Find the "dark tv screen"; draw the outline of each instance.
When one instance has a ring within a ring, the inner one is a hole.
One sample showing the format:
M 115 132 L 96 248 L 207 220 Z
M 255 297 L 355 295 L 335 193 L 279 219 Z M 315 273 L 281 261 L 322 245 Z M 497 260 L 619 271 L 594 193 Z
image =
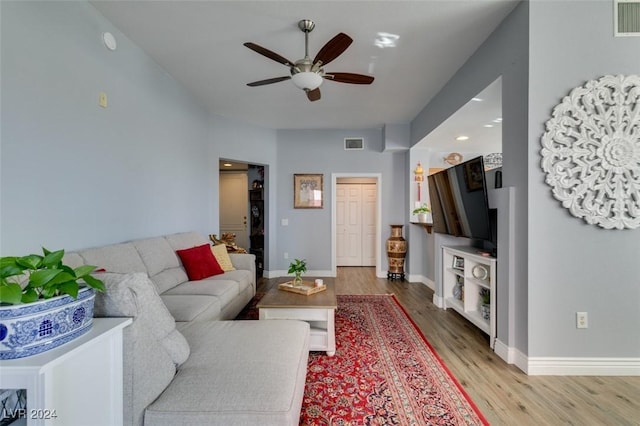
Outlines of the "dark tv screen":
M 432 214 L 434 231 L 439 233 L 462 237 L 491 241 L 492 236 L 483 159 L 481 156 L 470 160 L 428 176 L 428 183 Z

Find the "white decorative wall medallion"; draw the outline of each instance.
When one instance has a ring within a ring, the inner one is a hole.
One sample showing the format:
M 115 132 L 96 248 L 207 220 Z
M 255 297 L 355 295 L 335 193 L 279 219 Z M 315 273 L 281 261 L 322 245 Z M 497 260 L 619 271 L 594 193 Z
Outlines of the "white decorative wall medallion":
M 542 168 L 546 174 L 546 183 L 552 187 L 553 194 L 572 215 L 607 229 L 636 228 L 640 226 L 640 76 L 607 75 L 597 80 L 588 81 L 584 86 L 575 88 L 554 108 L 551 119 L 546 122 L 546 131 L 542 137 Z

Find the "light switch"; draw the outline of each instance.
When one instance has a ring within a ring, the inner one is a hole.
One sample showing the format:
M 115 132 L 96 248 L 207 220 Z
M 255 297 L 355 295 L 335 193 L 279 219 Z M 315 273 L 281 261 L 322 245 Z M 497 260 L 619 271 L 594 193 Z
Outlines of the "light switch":
M 288 219 L 281 219 L 281 225 L 284 226 L 288 226 Z
M 107 95 L 105 92 L 100 92 L 99 95 L 99 106 L 104 107 L 102 108 L 107 108 L 108 104 Z

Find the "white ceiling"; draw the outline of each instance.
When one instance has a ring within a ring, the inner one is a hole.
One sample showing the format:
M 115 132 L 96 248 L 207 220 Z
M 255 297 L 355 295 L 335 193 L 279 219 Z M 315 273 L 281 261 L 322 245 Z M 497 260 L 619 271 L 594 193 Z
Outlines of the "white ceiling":
M 384 1 L 134 1 L 110 0 L 90 2 L 130 39 L 143 49 L 215 114 L 238 119 L 244 122 L 274 129 L 375 128 L 387 123 L 409 123 L 515 6 L 517 2 L 512 0 Z M 376 79 L 371 86 L 355 85 L 326 81 L 321 85 L 322 100 L 309 102 L 304 93 L 289 81 L 254 88 L 246 86 L 247 82 L 288 75 L 288 68 L 243 46 L 243 42 L 254 42 L 295 62 L 304 56 L 304 34 L 296 27 L 299 19 L 313 19 L 317 26 L 310 35 L 310 57 L 314 56 L 323 45 L 340 31 L 354 38 L 353 44 L 338 58 L 326 66 L 326 72 L 349 72 L 373 75 Z M 398 35 L 397 46 L 384 49 L 374 46 L 379 31 Z
M 443 152 L 448 151 L 455 152 L 493 153 L 502 152 L 502 104 L 501 100 L 502 88 L 502 81 L 499 77 L 439 126 L 430 133 L 414 147 L 419 148 L 428 148 L 436 152 Z M 456 140 L 461 136 L 467 136 L 467 140 Z

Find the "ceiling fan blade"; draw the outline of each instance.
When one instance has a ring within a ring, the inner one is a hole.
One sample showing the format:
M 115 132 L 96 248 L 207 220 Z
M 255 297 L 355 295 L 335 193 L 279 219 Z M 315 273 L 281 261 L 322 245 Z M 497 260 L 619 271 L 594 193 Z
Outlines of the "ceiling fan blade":
M 281 76 L 283 77 L 279 77 L 262 80 L 249 83 L 247 83 L 247 86 L 253 87 L 271 84 L 291 79 L 291 76 Z
M 306 90 L 307 98 L 311 101 L 316 101 L 320 99 L 321 97 L 320 89 L 318 88 L 317 88 L 313 90 Z
M 321 61 L 321 65 L 325 65 L 337 58 L 340 55 L 348 48 L 353 41 L 349 36 L 343 33 L 339 33 L 322 47 L 312 62 L 315 64 Z
M 292 62 L 280 55 L 270 50 L 251 42 L 246 42 L 248 43 L 244 43 L 244 46 L 268 58 L 287 66 L 293 66 Z
M 343 83 L 358 84 L 370 84 L 374 81 L 374 77 L 360 74 L 350 73 L 325 73 L 324 78 L 330 80 Z

